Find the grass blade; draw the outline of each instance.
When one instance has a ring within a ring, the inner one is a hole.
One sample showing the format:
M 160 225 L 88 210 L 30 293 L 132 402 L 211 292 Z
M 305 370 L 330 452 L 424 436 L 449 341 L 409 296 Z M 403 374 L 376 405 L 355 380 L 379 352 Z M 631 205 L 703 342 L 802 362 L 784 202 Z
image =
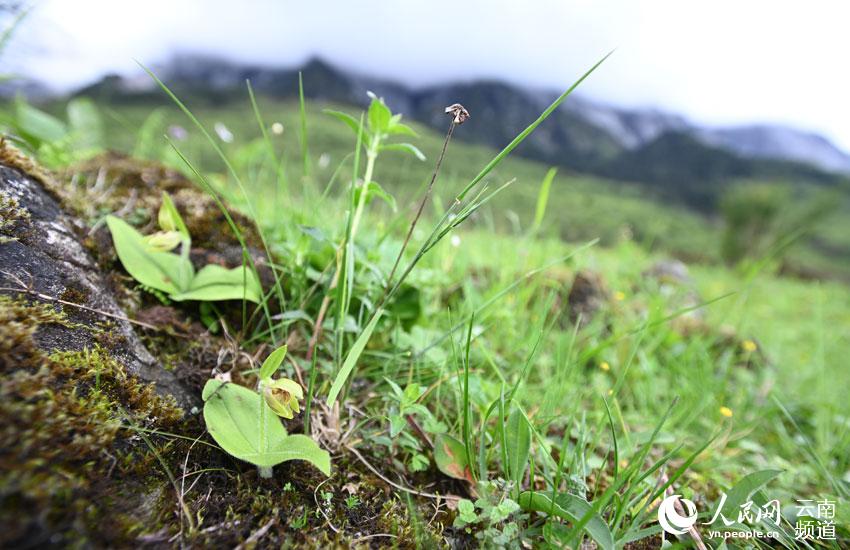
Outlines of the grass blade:
M 374 315 L 368 324 L 355 342 L 347 355 L 342 367 L 333 382 L 327 398 L 327 405 L 329 408 L 333 406 L 343 386 L 350 376 L 358 360 L 370 338 L 383 312 L 380 308 Z

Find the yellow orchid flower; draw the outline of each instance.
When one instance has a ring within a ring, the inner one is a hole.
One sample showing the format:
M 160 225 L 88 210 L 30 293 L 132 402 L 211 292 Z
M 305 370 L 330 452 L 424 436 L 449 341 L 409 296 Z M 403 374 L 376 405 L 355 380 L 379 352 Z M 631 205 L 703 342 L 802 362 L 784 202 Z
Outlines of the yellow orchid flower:
M 176 231 L 160 231 L 144 237 L 145 241 L 150 250 L 166 252 L 170 251 L 177 247 L 182 242 L 182 237 L 180 233 Z
M 301 386 L 293 380 L 286 378 L 282 378 L 264 383 L 263 388 L 263 396 L 266 402 L 273 411 L 278 415 L 287 419 L 292 419 L 295 413 L 300 413 L 299 400 L 303 399 L 303 390 Z

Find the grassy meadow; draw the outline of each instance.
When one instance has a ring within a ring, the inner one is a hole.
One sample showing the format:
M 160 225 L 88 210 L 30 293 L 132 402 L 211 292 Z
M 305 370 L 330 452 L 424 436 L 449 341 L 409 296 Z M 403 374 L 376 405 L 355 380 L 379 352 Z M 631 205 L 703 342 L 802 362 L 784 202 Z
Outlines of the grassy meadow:
M 379 545 L 477 547 L 574 547 L 593 539 L 598 547 L 659 547 L 662 535 L 654 510 L 665 494 L 677 493 L 696 502 L 701 521 L 709 521 L 722 492 L 757 501 L 780 499 L 784 515 L 775 540 L 747 539 L 749 547 L 847 547 L 850 525 L 850 372 L 845 367 L 850 348 L 850 260 L 811 242 L 848 245 L 847 216 L 835 215 L 785 252 L 785 258 L 833 275 L 832 280 L 810 280 L 780 274 L 777 250 L 736 266 L 725 266 L 720 257 L 723 221 L 666 201 L 637 184 L 610 181 L 561 170 L 544 185 L 549 166 L 512 156 L 490 169 L 457 206 L 454 200 L 500 152 L 463 142 L 463 125 L 456 126 L 432 192 L 426 192 L 445 136 L 413 123 L 415 135 L 386 133 L 386 143 L 410 143 L 425 155 L 422 161 L 408 149 L 368 149 L 381 124 L 367 112 L 360 136 L 326 109 L 348 112 L 356 126 L 362 115 L 354 108 L 257 98 L 255 110 L 246 91 L 244 104 L 187 106 L 210 133 L 207 139 L 174 103 L 97 105 L 99 139 L 80 146 L 82 135 L 72 133 L 60 144 L 44 143 L 32 153 L 83 193 L 95 184 L 78 167 L 106 149 L 174 167 L 234 211 L 254 219 L 264 238 L 256 256 L 273 270 L 276 282 L 263 288 L 262 307 L 249 303 L 241 317 L 226 308 L 157 298 L 214 330 L 230 323 L 229 337 L 243 350 L 263 356 L 286 341 L 290 353 L 279 374 L 303 382 L 302 415 L 316 428 L 330 418 L 350 428 L 332 452 L 331 465 L 337 475 L 324 489 L 304 488 L 311 532 L 328 532 L 341 545 L 365 542 L 312 495 L 335 509 L 357 509 L 357 490 L 343 492 L 345 470 L 361 456 L 391 482 L 388 499 L 399 502 L 413 528 L 391 532 Z M 836 541 L 795 541 L 797 499 L 836 500 Z M 188 545 L 207 543 L 203 482 L 180 500 L 199 520 L 179 532 Z M 250 478 L 251 466 L 234 459 L 225 464 L 230 484 L 256 484 L 272 494 L 288 480 Z M 702 528 L 702 537 L 664 535 L 667 543 L 679 547 L 736 547 L 744 542 L 712 540 Z M 138 229 L 152 227 L 154 212 L 122 213 Z M 284 509 L 275 528 L 282 538 L 300 528 Z M 271 511 L 256 510 L 245 533 L 256 532 Z M 669 273 L 672 258 L 685 261 L 689 270 L 684 276 Z M 111 212 L 100 209 L 84 221 L 94 228 Z M 216 445 L 209 435 L 198 431 L 181 435 Z M 413 219 L 418 219 L 402 258 L 396 262 Z M 65 102 L 44 107 L 63 120 Z M 452 495 L 438 504 L 418 493 Z M 587 292 L 573 292 L 577 277 L 587 281 Z M 155 430 L 157 440 L 181 442 Z M 339 409 L 327 405 L 336 389 Z M 232 379 L 255 381 L 249 371 Z M 415 216 L 424 197 L 423 216 Z

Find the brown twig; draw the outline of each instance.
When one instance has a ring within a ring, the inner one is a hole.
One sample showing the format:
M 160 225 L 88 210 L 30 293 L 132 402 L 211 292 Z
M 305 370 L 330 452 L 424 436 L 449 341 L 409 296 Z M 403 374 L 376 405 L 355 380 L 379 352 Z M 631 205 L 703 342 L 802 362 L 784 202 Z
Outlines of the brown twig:
M 411 238 L 415 228 L 424 210 L 425 205 L 431 193 L 439 172 L 448 145 L 453 134 L 454 129 L 459 123 L 457 117 L 454 117 L 450 124 L 443 144 L 441 152 L 438 158 L 428 186 L 425 193 L 420 203 L 415 216 L 411 223 L 402 246 L 391 270 L 388 276 L 383 296 L 379 303 L 382 304 L 386 298 L 386 295 L 391 287 L 392 280 Z
M 325 512 L 321 504 L 319 503 L 317 495 L 319 489 L 324 483 L 328 482 L 332 478 L 327 478 L 316 486 L 313 494 L 315 503 L 317 508 L 325 519 L 327 524 L 335 533 L 339 533 L 340 531 L 331 521 L 327 514 Z
M 160 331 L 164 329 L 148 323 L 131 319 L 125 316 L 110 313 L 105 311 L 53 297 L 24 287 L 20 288 L 8 287 L 0 287 L 0 291 L 13 292 L 19 292 L 31 295 L 41 299 L 65 305 L 98 314 L 107 317 L 124 321 L 153 330 Z

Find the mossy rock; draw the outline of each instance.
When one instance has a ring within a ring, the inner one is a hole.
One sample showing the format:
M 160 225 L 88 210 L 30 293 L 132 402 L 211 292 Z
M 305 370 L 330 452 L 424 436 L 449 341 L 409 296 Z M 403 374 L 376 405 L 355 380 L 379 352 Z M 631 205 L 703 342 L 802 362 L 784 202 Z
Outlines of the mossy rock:
M 162 393 L 174 396 L 183 406 L 195 404 L 196 400 L 185 391 L 171 374 L 164 370 L 139 339 L 94 260 L 82 244 L 78 233 L 86 230 L 78 220 L 66 214 L 40 181 L 14 168 L 0 165 L 0 193 L 14 204 L 20 220 L 25 219 L 25 223 L 15 223 L 12 231 L 0 245 L 0 293 L 8 295 L 24 295 L 35 301 L 46 303 L 65 314 L 69 322 L 65 324 L 51 323 L 38 328 L 34 336 L 39 348 L 47 352 L 90 349 L 99 344 L 132 375 L 148 382 L 154 382 Z

